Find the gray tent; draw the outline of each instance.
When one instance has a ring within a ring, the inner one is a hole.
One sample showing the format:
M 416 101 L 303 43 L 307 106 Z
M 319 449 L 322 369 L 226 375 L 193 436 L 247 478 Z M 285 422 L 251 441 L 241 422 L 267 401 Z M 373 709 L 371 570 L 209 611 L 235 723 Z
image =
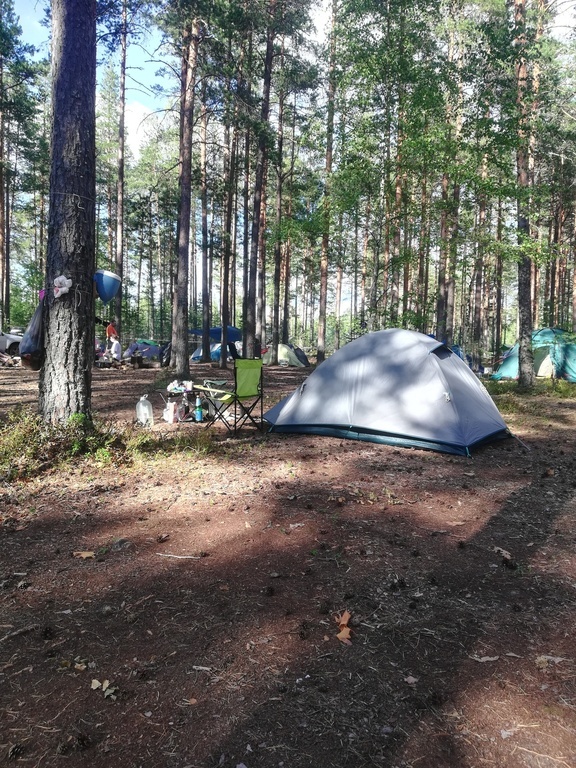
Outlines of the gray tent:
M 477 445 L 510 435 L 506 425 L 487 391 L 467 365 L 444 344 L 421 333 L 399 329 L 390 329 L 367 334 L 349 343 L 321 364 L 293 394 L 273 407 L 263 416 L 271 425 L 270 431 L 329 435 L 390 444 L 430 449 L 464 455 Z

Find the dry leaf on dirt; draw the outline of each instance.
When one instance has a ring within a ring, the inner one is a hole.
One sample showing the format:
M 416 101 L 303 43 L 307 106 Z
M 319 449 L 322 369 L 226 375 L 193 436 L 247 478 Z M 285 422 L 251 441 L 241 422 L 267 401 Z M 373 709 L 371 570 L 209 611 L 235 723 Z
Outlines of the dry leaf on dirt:
M 338 625 L 340 630 L 336 637 L 345 644 L 350 645 L 352 644 L 350 639 L 351 631 L 348 625 L 349 620 L 350 622 L 351 615 L 349 611 L 345 610 L 340 616 L 336 616 L 335 619 Z
M 95 552 L 93 551 L 74 551 L 73 553 L 73 557 L 84 559 L 93 558 L 95 557 Z
M 351 630 L 347 627 L 343 627 L 336 637 L 345 644 L 350 645 L 352 644 L 350 638 Z
M 351 616 L 350 611 L 346 610 L 339 616 L 335 616 L 336 622 L 341 629 L 347 626 L 350 620 Z
M 109 680 L 105 679 L 102 683 L 97 679 L 92 679 L 91 684 L 91 690 L 97 690 L 101 689 L 104 695 L 104 698 L 108 698 L 115 701 L 117 697 L 116 695 L 118 688 L 111 685 Z

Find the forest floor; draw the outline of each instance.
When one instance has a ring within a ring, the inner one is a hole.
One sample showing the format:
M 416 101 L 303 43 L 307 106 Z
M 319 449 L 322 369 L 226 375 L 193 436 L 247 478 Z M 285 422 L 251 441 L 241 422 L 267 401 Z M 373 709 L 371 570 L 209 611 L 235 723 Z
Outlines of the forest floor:
M 482 768 L 575 768 L 576 757 L 576 401 L 552 393 L 523 399 L 503 394 L 495 399 L 515 436 L 482 449 L 469 458 L 323 437 L 260 434 L 247 428 L 236 440 L 214 429 L 210 454 L 175 451 L 110 463 L 83 459 L 27 480 L 0 484 L 0 765 L 150 768 Z M 138 397 L 159 388 L 162 370 L 94 371 L 94 409 L 109 421 L 132 422 Z M 15 403 L 37 401 L 37 375 L 18 368 L 0 370 L 0 417 Z M 273 367 L 265 371 L 267 406 L 293 390 L 309 371 Z M 199 424 L 163 424 L 161 395 L 150 394 L 158 419 L 153 429 L 157 434 L 202 429 Z M 198 367 L 200 379 L 211 366 Z

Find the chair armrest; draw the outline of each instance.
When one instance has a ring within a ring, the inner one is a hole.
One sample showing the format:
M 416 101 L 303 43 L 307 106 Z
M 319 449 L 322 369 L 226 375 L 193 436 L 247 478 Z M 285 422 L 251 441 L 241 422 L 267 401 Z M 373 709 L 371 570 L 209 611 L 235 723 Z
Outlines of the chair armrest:
M 208 387 L 200 385 L 194 385 L 194 392 L 198 391 L 200 392 L 204 392 L 213 396 L 222 395 L 234 395 L 234 393 L 229 390 L 219 389 L 211 387 Z

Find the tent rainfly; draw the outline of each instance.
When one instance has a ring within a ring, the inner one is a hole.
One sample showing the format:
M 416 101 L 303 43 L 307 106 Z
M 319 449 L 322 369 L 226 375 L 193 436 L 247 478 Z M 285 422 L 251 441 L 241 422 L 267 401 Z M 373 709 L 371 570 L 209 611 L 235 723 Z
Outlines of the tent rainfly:
M 294 393 L 269 410 L 264 416 L 273 432 L 320 434 L 410 447 L 430 449 L 460 455 L 468 455 L 472 449 L 484 443 L 510 436 L 505 423 L 486 389 L 466 364 L 444 344 L 419 332 L 397 329 L 388 329 L 367 334 L 349 343 L 321 364 Z
M 549 378 L 553 377 L 566 379 L 571 382 L 576 382 L 576 345 L 574 341 L 574 335 L 558 328 L 544 328 L 533 331 L 532 336 L 533 367 L 535 376 Z M 491 378 L 495 380 L 510 379 L 517 379 L 519 375 L 519 345 L 517 342 L 505 355 L 500 365 Z
M 297 367 L 304 367 L 309 366 L 309 362 L 308 362 L 304 352 L 287 344 L 279 343 L 278 346 L 278 364 Z M 263 356 L 263 364 L 268 365 L 271 363 L 272 357 L 272 350 L 270 348 Z M 298 352 L 302 353 L 299 356 Z

